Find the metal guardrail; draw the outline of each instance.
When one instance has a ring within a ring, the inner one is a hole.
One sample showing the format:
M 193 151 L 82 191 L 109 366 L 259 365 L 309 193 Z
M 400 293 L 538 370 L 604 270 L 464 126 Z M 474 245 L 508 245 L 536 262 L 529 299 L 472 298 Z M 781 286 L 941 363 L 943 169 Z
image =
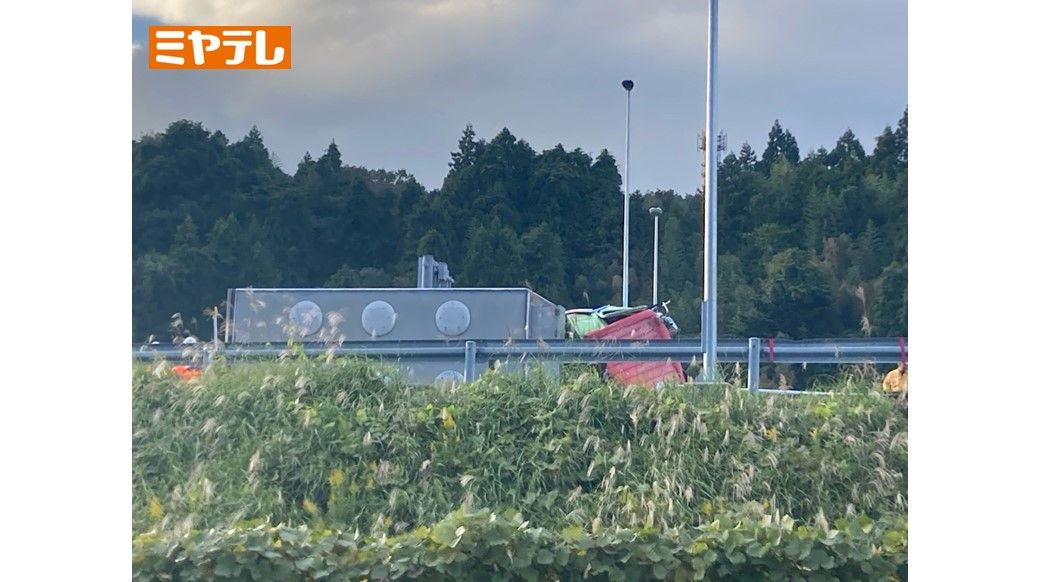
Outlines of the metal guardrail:
M 578 340 L 521 340 L 361 342 L 346 342 L 334 345 L 301 344 L 299 348 L 307 356 L 358 356 L 405 361 L 422 359 L 465 360 L 465 381 L 474 380 L 476 361 L 519 359 L 548 360 L 561 363 L 602 363 L 616 361 L 643 361 L 666 360 L 688 362 L 700 359 L 703 349 L 700 339 L 687 340 L 598 341 Z M 717 362 L 746 362 L 749 370 L 748 387 L 752 392 L 758 391 L 759 371 L 763 357 L 768 363 L 813 364 L 897 363 L 907 359 L 908 345 L 903 338 L 860 338 L 763 341 L 759 338 L 720 338 L 717 347 Z M 203 360 L 208 363 L 216 352 L 231 360 L 281 357 L 290 353 L 287 347 L 243 344 L 225 346 L 218 344 L 172 345 L 145 345 L 133 351 L 135 359 Z

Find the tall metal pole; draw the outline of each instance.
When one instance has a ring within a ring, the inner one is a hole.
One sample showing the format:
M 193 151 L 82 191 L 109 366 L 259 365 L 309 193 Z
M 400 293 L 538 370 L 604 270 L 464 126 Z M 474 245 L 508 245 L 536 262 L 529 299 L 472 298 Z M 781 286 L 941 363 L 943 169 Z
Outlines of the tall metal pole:
M 710 382 L 715 380 L 716 372 L 717 334 L 717 271 L 716 267 L 717 247 L 717 180 L 716 115 L 715 102 L 717 91 L 716 83 L 717 63 L 717 19 L 718 0 L 709 0 L 709 48 L 707 73 L 706 117 L 705 140 L 705 193 L 704 292 L 704 302 L 702 306 L 702 334 L 704 349 L 704 372 L 703 379 Z
M 621 83 L 627 94 L 626 117 L 625 160 L 624 195 L 623 271 L 623 290 L 622 303 L 623 307 L 629 307 L 629 203 L 630 199 L 629 192 L 629 169 L 630 163 L 629 159 L 631 91 L 635 84 L 630 80 L 625 80 Z
M 659 218 L 663 211 L 660 207 L 652 207 L 649 211 L 654 218 L 654 253 L 653 276 L 653 305 L 658 304 L 658 282 L 659 230 Z

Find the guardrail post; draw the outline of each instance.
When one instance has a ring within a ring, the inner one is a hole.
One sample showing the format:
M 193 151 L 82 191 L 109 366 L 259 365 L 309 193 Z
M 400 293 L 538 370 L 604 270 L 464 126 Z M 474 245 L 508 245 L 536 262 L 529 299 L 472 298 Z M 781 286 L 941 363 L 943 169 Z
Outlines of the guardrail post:
M 748 389 L 750 393 L 755 394 L 759 391 L 760 367 L 761 339 L 756 337 L 751 337 L 748 341 Z
M 475 381 L 476 353 L 476 342 L 471 340 L 465 341 L 465 357 L 464 378 L 464 382 L 469 383 Z

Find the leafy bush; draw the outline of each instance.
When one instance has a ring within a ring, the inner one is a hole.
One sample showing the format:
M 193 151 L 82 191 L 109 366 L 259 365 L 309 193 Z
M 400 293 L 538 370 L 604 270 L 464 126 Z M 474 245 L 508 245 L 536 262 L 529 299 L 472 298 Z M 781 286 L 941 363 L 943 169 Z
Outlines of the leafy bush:
M 265 525 L 221 531 L 193 531 L 184 536 L 141 534 L 134 539 L 134 578 L 140 580 L 374 580 L 395 579 L 418 580 L 668 580 L 877 580 L 906 578 L 907 531 L 905 518 L 887 519 L 877 523 L 863 516 L 836 522 L 833 528 L 798 525 L 789 517 L 724 514 L 710 524 L 686 529 L 624 528 L 597 531 L 571 526 L 557 532 L 531 526 L 517 513 L 501 517 L 486 510 L 475 513 L 456 512 L 430 527 L 422 526 L 401 535 L 376 537 L 335 531 Z

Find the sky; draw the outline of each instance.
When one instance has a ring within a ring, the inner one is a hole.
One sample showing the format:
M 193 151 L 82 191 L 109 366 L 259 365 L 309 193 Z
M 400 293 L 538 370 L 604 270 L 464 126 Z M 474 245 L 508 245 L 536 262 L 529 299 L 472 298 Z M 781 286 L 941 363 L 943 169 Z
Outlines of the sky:
M 687 194 L 699 188 L 702 157 L 695 144 L 704 126 L 708 0 L 280 0 L 133 0 L 133 138 L 160 131 L 177 119 L 191 119 L 238 140 L 255 124 L 284 170 L 291 174 L 306 151 L 318 157 L 334 139 L 346 164 L 391 170 L 405 169 L 428 188 L 440 188 L 464 125 L 471 122 L 479 137 L 490 140 L 504 127 L 539 151 L 559 145 L 593 154 L 609 149 L 624 174 L 626 96 L 620 81 L 632 79 L 630 190 L 670 189 Z M 734 152 L 746 141 L 760 154 L 775 119 L 794 134 L 803 155 L 820 147 L 831 148 L 845 129 L 853 130 L 869 153 L 885 125 L 895 126 L 907 105 L 907 0 L 720 0 L 717 123 Z M 157 24 L 293 26 L 292 70 L 210 71 L 149 70 L 147 62 L 147 29 Z

